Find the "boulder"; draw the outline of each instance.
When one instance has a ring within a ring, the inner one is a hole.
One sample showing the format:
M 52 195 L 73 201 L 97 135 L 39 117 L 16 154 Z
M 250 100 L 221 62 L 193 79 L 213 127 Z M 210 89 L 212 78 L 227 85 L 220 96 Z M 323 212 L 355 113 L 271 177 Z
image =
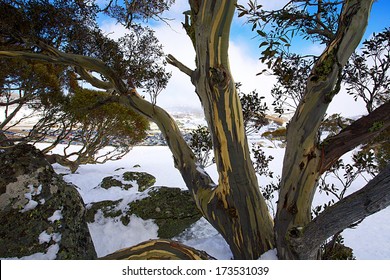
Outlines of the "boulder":
M 85 208 L 82 200 L 74 185 L 67 183 L 58 175 L 54 171 L 52 167 L 46 160 L 44 155 L 32 145 L 20 144 L 13 147 L 0 151 L 0 258 L 18 258 L 27 257 L 37 259 L 93 259 L 97 257 L 85 219 Z
M 135 200 L 123 206 L 122 200 L 112 201 L 103 201 L 90 204 L 87 211 L 87 221 L 90 223 L 94 222 L 95 214 L 100 210 L 105 218 L 112 218 L 121 221 L 124 225 L 128 225 L 133 214 L 145 220 L 152 219 L 159 226 L 158 235 L 161 238 L 171 238 L 179 234 L 202 217 L 193 200 L 189 192 L 178 188 L 162 187 L 153 187 L 147 191 L 147 196 L 144 192 L 141 196 L 143 199 Z

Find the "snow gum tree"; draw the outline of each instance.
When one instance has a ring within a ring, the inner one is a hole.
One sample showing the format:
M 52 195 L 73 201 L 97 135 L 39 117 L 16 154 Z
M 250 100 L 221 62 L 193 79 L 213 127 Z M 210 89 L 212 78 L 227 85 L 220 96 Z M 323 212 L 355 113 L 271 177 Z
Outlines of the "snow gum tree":
M 317 29 L 328 38 L 327 47 L 315 62 L 307 79 L 303 95 L 287 128 L 286 150 L 283 166 L 276 217 L 271 217 L 264 198 L 260 192 L 255 171 L 250 159 L 250 153 L 246 136 L 241 105 L 236 86 L 230 70 L 228 52 L 230 27 L 237 7 L 235 0 L 189 0 L 190 11 L 186 11 L 184 27 L 196 52 L 196 68 L 191 70 L 172 55 L 167 56 L 167 62 L 187 74 L 203 107 L 212 140 L 215 161 L 219 176 L 218 182 L 214 182 L 197 161 L 195 155 L 184 140 L 176 123 L 165 110 L 142 97 L 138 91 L 136 76 L 127 75 L 94 56 L 59 49 L 43 40 L 29 40 L 28 34 L 6 38 L 10 44 L 15 40 L 20 45 L 29 44 L 30 48 L 2 48 L 0 55 L 3 59 L 19 59 L 70 66 L 78 76 L 96 87 L 112 92 L 107 102 L 117 102 L 140 113 L 156 123 L 165 137 L 175 163 L 202 214 L 221 234 L 229 245 L 235 259 L 256 259 L 269 249 L 276 248 L 280 259 L 317 259 L 320 245 L 328 238 L 353 223 L 390 205 L 390 164 L 386 167 L 372 180 L 355 193 L 342 199 L 312 220 L 310 215 L 313 198 L 321 174 L 331 167 L 341 156 L 367 141 L 389 127 L 389 101 L 383 104 L 369 114 L 357 120 L 324 143 L 319 142 L 317 134 L 328 107 L 339 90 L 342 69 L 362 39 L 374 0 L 345 0 L 338 11 L 334 33 L 322 28 L 321 19 L 323 1 L 316 1 L 319 11 L 315 17 L 319 21 L 311 30 Z M 110 1 L 102 11 L 118 19 L 131 29 L 137 21 L 158 16 L 160 12 L 169 7 L 172 1 L 125 1 L 128 5 L 122 7 L 118 1 Z M 131 258 L 136 255 L 142 258 L 165 257 L 185 257 L 199 255 L 196 250 L 187 248 L 178 249 L 180 245 L 165 240 L 148 242 L 110 256 L 113 258 Z M 294 15 L 285 14 L 278 19 L 279 24 L 294 22 Z M 296 12 L 295 21 L 303 20 L 304 14 Z M 273 48 L 268 48 L 265 55 L 273 56 Z M 258 7 L 251 3 L 250 10 L 255 11 Z M 93 72 L 100 74 L 101 80 L 96 77 Z M 314 1 L 297 1 L 309 4 Z M 268 18 L 259 18 L 264 21 Z

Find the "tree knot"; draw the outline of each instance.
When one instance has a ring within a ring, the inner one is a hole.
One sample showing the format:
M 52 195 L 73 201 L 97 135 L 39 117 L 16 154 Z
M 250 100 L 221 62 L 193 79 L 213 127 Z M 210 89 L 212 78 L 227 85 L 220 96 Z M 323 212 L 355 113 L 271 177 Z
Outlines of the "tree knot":
M 216 66 L 218 67 L 210 67 L 209 69 L 211 85 L 213 86 L 217 85 L 218 86 L 222 86 L 227 84 L 229 80 L 228 77 L 226 70 L 221 66 Z

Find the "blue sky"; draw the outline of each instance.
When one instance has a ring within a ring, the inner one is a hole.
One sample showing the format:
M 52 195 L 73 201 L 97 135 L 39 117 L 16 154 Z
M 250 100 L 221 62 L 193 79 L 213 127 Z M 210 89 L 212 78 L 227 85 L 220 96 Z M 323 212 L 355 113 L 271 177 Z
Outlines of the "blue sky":
M 270 95 L 270 91 L 276 80 L 271 76 L 256 76 L 257 73 L 265 67 L 259 62 L 260 52 L 258 46 L 260 43 L 259 38 L 254 38 L 255 33 L 251 31 L 251 26 L 244 24 L 244 19 L 236 16 L 233 23 L 231 31 L 231 39 L 229 51 L 231 69 L 236 82 L 241 82 L 243 85 L 242 89 L 247 92 L 257 89 L 260 94 L 266 97 L 267 104 L 272 104 L 272 98 Z M 157 36 L 163 45 L 166 54 L 172 54 L 182 62 L 190 67 L 194 67 L 195 54 L 192 45 L 181 24 L 184 20 L 183 12 L 189 9 L 188 0 L 176 0 L 176 2 L 171 8 L 165 17 L 172 19 L 169 26 L 164 23 L 153 24 Z M 177 107 L 190 107 L 200 110 L 201 106 L 188 77 L 173 67 L 168 65 L 168 71 L 172 71 L 172 77 L 168 85 L 167 89 L 162 92 L 157 100 L 157 104 L 171 111 L 177 110 Z M 365 37 L 371 36 L 372 32 L 380 32 L 386 27 L 390 27 L 390 0 L 379 0 L 374 3 L 372 12 Z M 330 113 L 333 113 L 345 111 L 345 104 L 350 103 L 354 106 L 348 106 L 351 111 L 346 113 L 350 116 L 358 115 L 365 110 L 362 104 L 357 104 L 345 94 L 340 93 L 330 108 Z M 303 52 L 315 52 L 319 53 L 323 47 L 314 45 L 310 42 L 304 41 L 295 47 Z M 105 22 L 102 27 L 108 32 L 114 32 L 113 36 L 120 37 L 125 30 L 112 22 Z M 265 8 L 271 9 L 281 7 L 287 0 L 259 0 L 258 3 L 263 4 Z M 246 4 L 248 0 L 238 0 L 239 4 Z
M 373 32 L 378 32 L 382 31 L 386 27 L 390 27 L 390 0 L 378 0 L 374 2 L 372 10 L 371 15 L 364 38 L 369 38 Z M 234 19 L 236 20 L 232 26 L 231 34 L 232 40 L 247 40 L 256 36 L 256 32 L 251 32 L 251 25 L 242 23 L 243 20 Z M 251 49 L 253 53 L 259 55 L 260 52 L 258 48 L 260 38 L 254 38 L 249 44 Z M 258 2 L 259 4 L 270 5 L 264 3 L 270 2 L 274 2 L 274 5 L 277 7 L 281 6 L 287 0 L 259 0 Z M 306 41 L 295 42 L 295 45 L 291 46 L 298 52 L 300 48 L 304 48 L 311 44 L 311 42 Z M 238 2 L 244 5 L 248 0 L 239 0 Z

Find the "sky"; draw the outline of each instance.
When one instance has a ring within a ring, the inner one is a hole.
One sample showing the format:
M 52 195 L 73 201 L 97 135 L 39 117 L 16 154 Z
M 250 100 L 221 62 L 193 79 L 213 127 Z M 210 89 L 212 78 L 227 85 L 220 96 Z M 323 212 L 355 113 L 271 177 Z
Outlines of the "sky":
M 266 67 L 259 62 L 260 51 L 257 47 L 260 43 L 259 38 L 255 38 L 255 33 L 250 31 L 252 26 L 245 24 L 245 18 L 238 18 L 236 12 L 231 29 L 231 38 L 229 50 L 230 65 L 234 80 L 243 84 L 242 89 L 245 93 L 256 89 L 265 99 L 269 107 L 273 102 L 270 92 L 275 81 L 274 77 L 265 75 L 255 76 Z M 152 24 L 156 34 L 164 48 L 165 53 L 174 55 L 177 59 L 192 69 L 195 67 L 195 53 L 191 43 L 182 26 L 184 19 L 183 12 L 189 9 L 188 0 L 177 0 L 171 9 L 163 15 L 170 20 L 168 24 L 161 22 Z M 181 109 L 188 109 L 201 110 L 200 102 L 188 77 L 172 66 L 168 65 L 167 70 L 171 72 L 172 76 L 167 87 L 160 95 L 157 100 L 157 104 L 171 112 Z M 369 24 L 365 35 L 366 39 L 374 32 L 379 32 L 386 27 L 390 27 L 390 18 L 388 13 L 390 9 L 390 0 L 377 0 L 374 4 Z M 354 102 L 351 97 L 341 92 L 330 106 L 328 113 L 343 113 L 350 117 L 363 114 L 365 110 L 363 104 Z M 112 21 L 103 21 L 102 26 L 103 30 L 112 33 L 112 37 L 121 37 L 126 30 Z M 305 41 L 296 46 L 296 50 L 305 53 L 321 54 L 323 47 Z M 273 9 L 282 7 L 286 0 L 261 0 L 257 2 L 267 9 Z M 247 0 L 238 0 L 239 4 L 246 5 Z M 345 104 L 353 105 L 346 108 Z

